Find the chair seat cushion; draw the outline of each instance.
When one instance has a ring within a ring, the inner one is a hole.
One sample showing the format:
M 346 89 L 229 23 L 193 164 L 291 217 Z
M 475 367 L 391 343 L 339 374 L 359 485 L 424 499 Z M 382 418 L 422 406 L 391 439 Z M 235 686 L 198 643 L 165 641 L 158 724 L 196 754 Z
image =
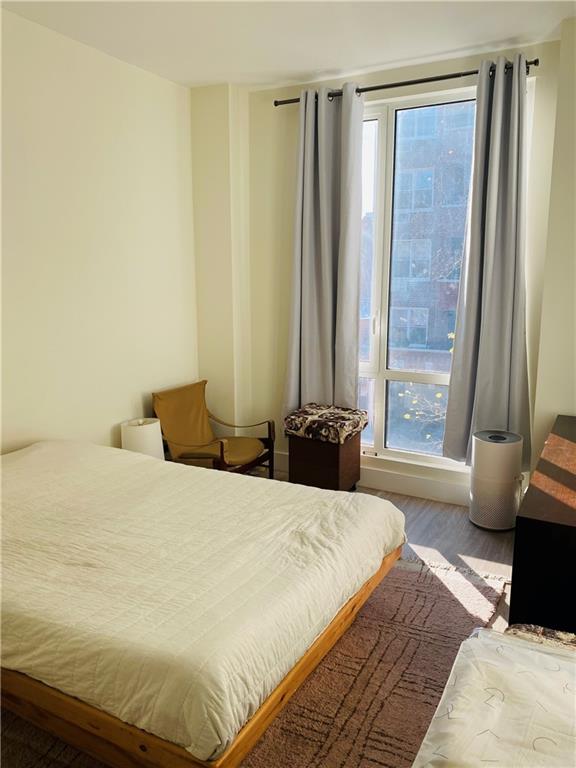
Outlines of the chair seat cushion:
M 225 450 L 225 458 L 227 463 L 234 466 L 247 464 L 260 456 L 265 449 L 264 444 L 259 440 L 255 438 L 230 436 L 224 436 L 227 442 Z M 218 442 L 212 446 L 205 448 L 200 448 L 196 451 L 188 451 L 180 456 L 180 459 L 193 459 L 196 453 L 201 453 L 218 459 L 220 455 L 220 448 Z

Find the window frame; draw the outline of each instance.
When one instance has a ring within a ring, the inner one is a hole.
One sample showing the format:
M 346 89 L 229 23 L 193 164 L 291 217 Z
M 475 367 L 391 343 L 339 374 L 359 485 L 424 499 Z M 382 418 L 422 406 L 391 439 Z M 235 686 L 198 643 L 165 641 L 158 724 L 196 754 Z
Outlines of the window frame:
M 373 425 L 374 441 L 372 445 L 362 444 L 362 455 L 410 462 L 418 464 L 455 467 L 461 464 L 445 457 L 386 447 L 385 421 L 387 406 L 387 381 L 402 381 L 426 384 L 450 385 L 450 373 L 431 373 L 388 369 L 388 325 L 392 246 L 392 226 L 395 149 L 396 112 L 403 109 L 475 101 L 476 97 L 476 86 L 467 87 L 410 96 L 376 100 L 365 103 L 364 120 L 378 120 L 374 202 L 373 307 L 371 348 L 374 352 L 372 362 L 359 364 L 359 377 L 374 379 Z
M 369 360 L 359 363 L 362 370 L 378 371 L 380 366 L 380 348 L 378 342 L 379 337 L 375 332 L 379 327 L 380 319 L 381 298 L 379 288 L 382 277 L 381 273 L 382 265 L 380 256 L 382 250 L 380 221 L 381 217 L 380 205 L 381 193 L 379 185 L 381 168 L 380 163 L 381 145 L 382 139 L 387 137 L 382 135 L 382 127 L 379 120 L 375 118 L 377 122 L 376 131 L 376 169 L 374 184 L 374 220 L 373 243 L 373 279 L 370 303 L 372 314 L 369 323 L 371 330 L 371 335 L 369 349 Z M 371 119 L 365 112 L 363 122 L 367 122 Z

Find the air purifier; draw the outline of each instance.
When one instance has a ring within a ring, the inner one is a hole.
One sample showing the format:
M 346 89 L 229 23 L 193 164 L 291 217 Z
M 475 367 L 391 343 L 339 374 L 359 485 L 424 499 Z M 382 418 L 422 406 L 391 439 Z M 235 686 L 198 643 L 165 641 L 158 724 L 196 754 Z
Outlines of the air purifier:
M 523 437 L 517 434 L 498 430 L 485 430 L 473 434 L 472 448 L 470 506 L 469 515 L 470 521 L 479 527 L 491 530 L 508 530 L 514 528 L 522 491 L 522 474 L 521 470 Z

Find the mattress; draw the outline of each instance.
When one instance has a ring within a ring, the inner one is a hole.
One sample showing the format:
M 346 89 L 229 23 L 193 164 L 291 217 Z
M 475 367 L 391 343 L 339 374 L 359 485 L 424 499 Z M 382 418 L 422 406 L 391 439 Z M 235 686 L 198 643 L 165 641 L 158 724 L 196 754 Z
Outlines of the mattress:
M 484 768 L 489 765 L 511 768 L 566 768 L 576 765 L 576 653 L 573 649 L 552 648 L 510 635 L 483 629 L 462 644 L 437 710 L 412 768 L 430 768 L 456 766 L 460 768 Z
M 52 440 L 3 456 L 3 666 L 28 675 L 186 749 L 201 761 L 217 757 L 352 595 L 377 571 L 384 557 L 404 542 L 403 514 L 390 503 L 370 495 L 335 492 L 164 462 L 136 453 L 86 444 Z

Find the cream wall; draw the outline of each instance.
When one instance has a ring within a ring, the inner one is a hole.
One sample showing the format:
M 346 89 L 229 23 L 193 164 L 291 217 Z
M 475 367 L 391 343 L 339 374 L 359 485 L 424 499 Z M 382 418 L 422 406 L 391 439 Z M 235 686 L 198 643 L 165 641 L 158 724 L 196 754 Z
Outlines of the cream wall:
M 298 109 L 296 105 L 273 108 L 272 100 L 298 96 L 302 86 L 257 91 L 250 94 L 250 242 L 252 295 L 259 297 L 252 310 L 252 362 L 254 415 L 261 417 L 268 413 L 280 420 L 288 333 L 292 247 L 293 203 L 295 197 Z M 528 267 L 529 343 L 532 398 L 535 398 L 543 279 L 547 268 L 546 239 L 554 137 L 559 44 L 555 42 L 522 48 L 528 59 L 540 57 L 540 67 L 532 70 L 534 78 L 534 117 L 531 146 L 528 209 Z M 514 51 L 510 50 L 373 73 L 352 79 L 363 85 L 425 77 L 441 73 L 476 69 L 481 59 L 502 55 L 512 56 Z M 418 87 L 394 89 L 390 97 L 395 99 L 419 92 Z M 395 462 L 386 462 L 389 471 L 404 475 L 412 470 Z M 456 87 L 475 84 L 474 77 L 447 84 Z M 448 87 L 445 82 L 427 86 L 429 91 L 440 92 Z M 367 101 L 381 99 L 382 91 L 366 95 Z M 332 80 L 325 84 L 339 86 L 343 80 Z M 275 323 L 266 322 L 269 317 L 275 317 Z
M 576 134 L 576 19 L 572 18 L 563 22 L 561 34 L 558 85 L 558 104 L 555 127 L 553 167 L 550 201 L 550 213 L 547 237 L 547 256 L 543 279 L 542 325 L 540 342 L 534 431 L 536 444 L 541 446 L 557 414 L 562 413 L 576 415 L 576 256 L 575 233 L 576 199 L 576 156 L 574 147 Z
M 118 443 L 118 422 L 147 412 L 151 390 L 193 380 L 197 375 L 196 322 L 192 221 L 190 91 L 144 72 L 8 12 L 3 12 L 3 405 L 3 450 L 11 450 L 42 438 L 77 438 L 103 443 Z
M 192 141 L 193 183 L 198 321 L 198 356 L 200 376 L 209 380 L 207 395 L 209 406 L 220 417 L 232 421 L 235 416 L 233 368 L 235 351 L 233 334 L 232 227 L 231 196 L 229 85 L 192 89 L 192 112 L 191 131 Z
M 229 84 L 192 89 L 192 124 L 193 184 L 199 344 L 198 353 L 200 375 L 208 380 L 207 397 L 209 408 L 222 419 L 244 424 L 251 400 L 250 327 L 250 269 L 247 243 L 248 189 L 247 160 L 247 92 Z

